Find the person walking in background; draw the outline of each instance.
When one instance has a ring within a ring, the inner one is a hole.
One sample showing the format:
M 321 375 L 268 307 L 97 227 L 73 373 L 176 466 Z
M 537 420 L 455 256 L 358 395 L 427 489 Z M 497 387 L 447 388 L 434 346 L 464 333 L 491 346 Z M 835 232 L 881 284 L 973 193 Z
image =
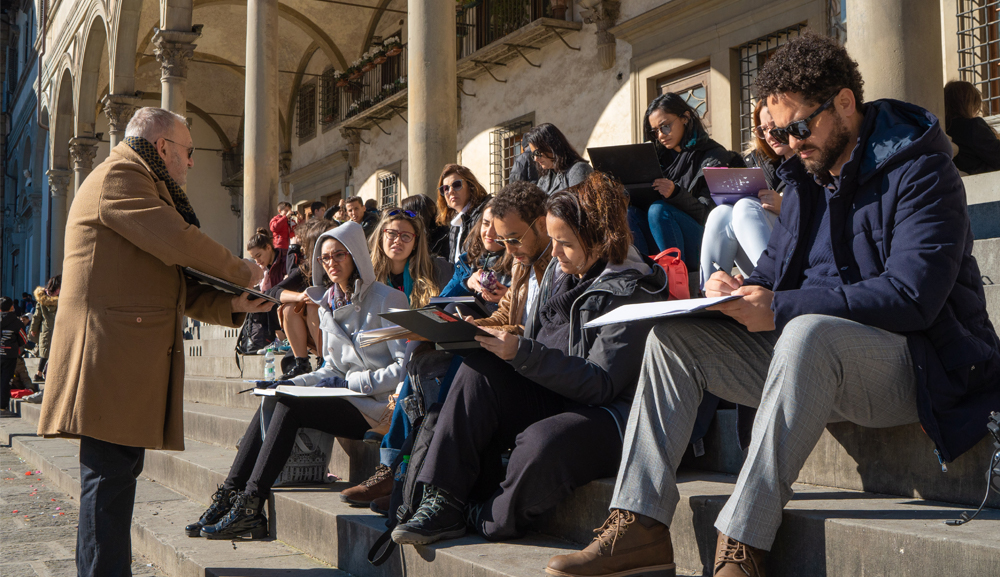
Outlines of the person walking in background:
M 235 297 L 184 278 L 179 267 L 190 267 L 242 286 L 257 285 L 264 273 L 253 261 L 242 260 L 200 230 L 200 223 L 183 189 L 193 162 L 194 145 L 184 117 L 163 109 L 145 107 L 135 112 L 126 129 L 125 137 L 82 183 L 74 198 L 67 218 L 61 299 L 52 336 L 50 363 L 38 431 L 44 437 L 79 437 L 81 491 L 76 556 L 78 577 L 121 577 L 131 575 L 130 525 L 138 476 L 143 468 L 145 449 L 184 450 L 183 401 L 184 375 L 183 316 L 220 326 L 240 327 L 247 312 L 266 312 L 274 304 L 263 299 L 250 301 L 245 294 Z
M 274 248 L 288 250 L 291 238 L 295 236 L 294 227 L 294 223 L 291 219 L 291 207 L 290 203 L 282 202 L 278 204 L 278 214 L 272 218 L 269 224 L 269 228 L 273 237 L 273 244 Z
M 544 123 L 531 129 L 524 137 L 538 170 L 537 185 L 548 195 L 583 182 L 593 169 L 570 144 L 562 132 L 554 124 Z
M 448 238 L 448 251 L 447 260 L 453 264 L 458 263 L 466 238 L 472 230 L 489 195 L 469 168 L 455 164 L 449 164 L 444 167 L 438 182 L 438 225 L 450 226 Z
M 957 168 L 963 172 L 970 175 L 1000 170 L 1000 141 L 997 134 L 981 116 L 983 102 L 981 95 L 974 85 L 965 81 L 950 81 L 944 87 L 945 101 L 945 124 L 947 134 L 958 147 L 958 152 L 953 159 Z
M 61 275 L 56 275 L 48 280 L 45 287 L 37 287 L 34 292 L 36 304 L 36 311 L 32 318 L 30 330 L 30 338 L 37 343 L 38 349 L 39 365 L 33 379 L 40 382 L 45 380 L 53 329 L 55 321 L 61 285 Z
M 9 297 L 1 297 L 0 302 L 0 412 L 7 413 L 9 406 L 11 386 L 22 350 L 27 342 L 24 326 L 14 309 L 14 300 Z

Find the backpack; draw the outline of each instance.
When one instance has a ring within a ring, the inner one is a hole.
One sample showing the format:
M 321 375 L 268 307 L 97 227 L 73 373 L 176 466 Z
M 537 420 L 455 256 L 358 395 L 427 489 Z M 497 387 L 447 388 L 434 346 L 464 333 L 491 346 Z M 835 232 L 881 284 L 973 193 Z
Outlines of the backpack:
M 663 268 L 667 275 L 669 298 L 666 300 L 682 300 L 689 299 L 691 292 L 687 267 L 680 257 L 680 249 L 676 248 L 670 248 L 650 258 Z
M 236 363 L 239 370 L 241 378 L 243 377 L 243 369 L 240 356 L 250 354 L 266 346 L 271 343 L 273 339 L 268 339 L 268 323 L 266 313 L 248 313 L 240 330 L 235 347 L 235 353 Z

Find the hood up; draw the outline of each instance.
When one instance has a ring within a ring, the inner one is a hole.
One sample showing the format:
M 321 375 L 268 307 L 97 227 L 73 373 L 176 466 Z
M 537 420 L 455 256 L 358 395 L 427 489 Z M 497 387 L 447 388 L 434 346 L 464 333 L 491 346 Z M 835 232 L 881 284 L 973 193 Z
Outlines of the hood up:
M 363 228 L 352 220 L 321 234 L 315 244 L 313 253 L 312 282 L 313 286 L 306 290 L 309 297 L 316 302 L 320 302 L 327 289 L 323 284 L 324 273 L 317 259 L 321 255 L 323 242 L 329 238 L 335 239 L 344 245 L 351 255 L 356 270 L 360 278 L 355 281 L 353 300 L 362 300 L 369 289 L 376 280 Z

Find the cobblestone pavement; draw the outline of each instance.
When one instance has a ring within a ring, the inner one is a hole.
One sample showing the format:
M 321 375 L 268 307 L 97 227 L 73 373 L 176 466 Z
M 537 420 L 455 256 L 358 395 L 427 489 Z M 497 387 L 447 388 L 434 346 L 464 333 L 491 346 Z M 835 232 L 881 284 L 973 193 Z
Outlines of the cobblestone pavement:
M 0 446 L 0 577 L 74 577 L 76 573 L 74 560 L 78 517 L 78 505 L 76 500 L 49 486 L 45 476 L 18 457 L 12 449 Z M 132 567 L 133 577 L 166 577 L 165 573 L 141 557 L 134 554 Z

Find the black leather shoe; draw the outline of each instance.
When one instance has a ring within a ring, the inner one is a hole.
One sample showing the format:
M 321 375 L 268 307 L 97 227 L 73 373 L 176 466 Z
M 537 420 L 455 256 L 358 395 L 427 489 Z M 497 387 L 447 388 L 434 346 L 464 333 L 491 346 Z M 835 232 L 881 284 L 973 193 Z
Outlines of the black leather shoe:
M 266 500 L 241 491 L 236 497 L 231 508 L 225 516 L 216 524 L 203 527 L 200 532 L 201 537 L 216 540 L 234 540 L 238 539 L 247 540 L 260 539 L 268 536 L 268 522 L 262 510 Z
M 466 532 L 466 520 L 462 504 L 442 490 L 430 485 L 424 485 L 423 497 L 419 507 L 409 521 L 396 527 L 392 533 L 392 540 L 399 544 L 426 545 L 444 539 L 452 539 L 462 537 Z
M 308 358 L 303 361 L 296 361 L 296 362 L 289 371 L 281 375 L 280 380 L 289 380 L 294 377 L 310 373 L 312 372 L 312 368 Z
M 218 489 L 212 497 L 212 503 L 207 510 L 203 513 L 198 522 L 185 526 L 185 532 L 190 537 L 199 537 L 202 528 L 209 525 L 213 525 L 222 519 L 231 508 L 233 502 L 238 492 L 234 489 L 225 489 L 223 485 L 219 485 Z

